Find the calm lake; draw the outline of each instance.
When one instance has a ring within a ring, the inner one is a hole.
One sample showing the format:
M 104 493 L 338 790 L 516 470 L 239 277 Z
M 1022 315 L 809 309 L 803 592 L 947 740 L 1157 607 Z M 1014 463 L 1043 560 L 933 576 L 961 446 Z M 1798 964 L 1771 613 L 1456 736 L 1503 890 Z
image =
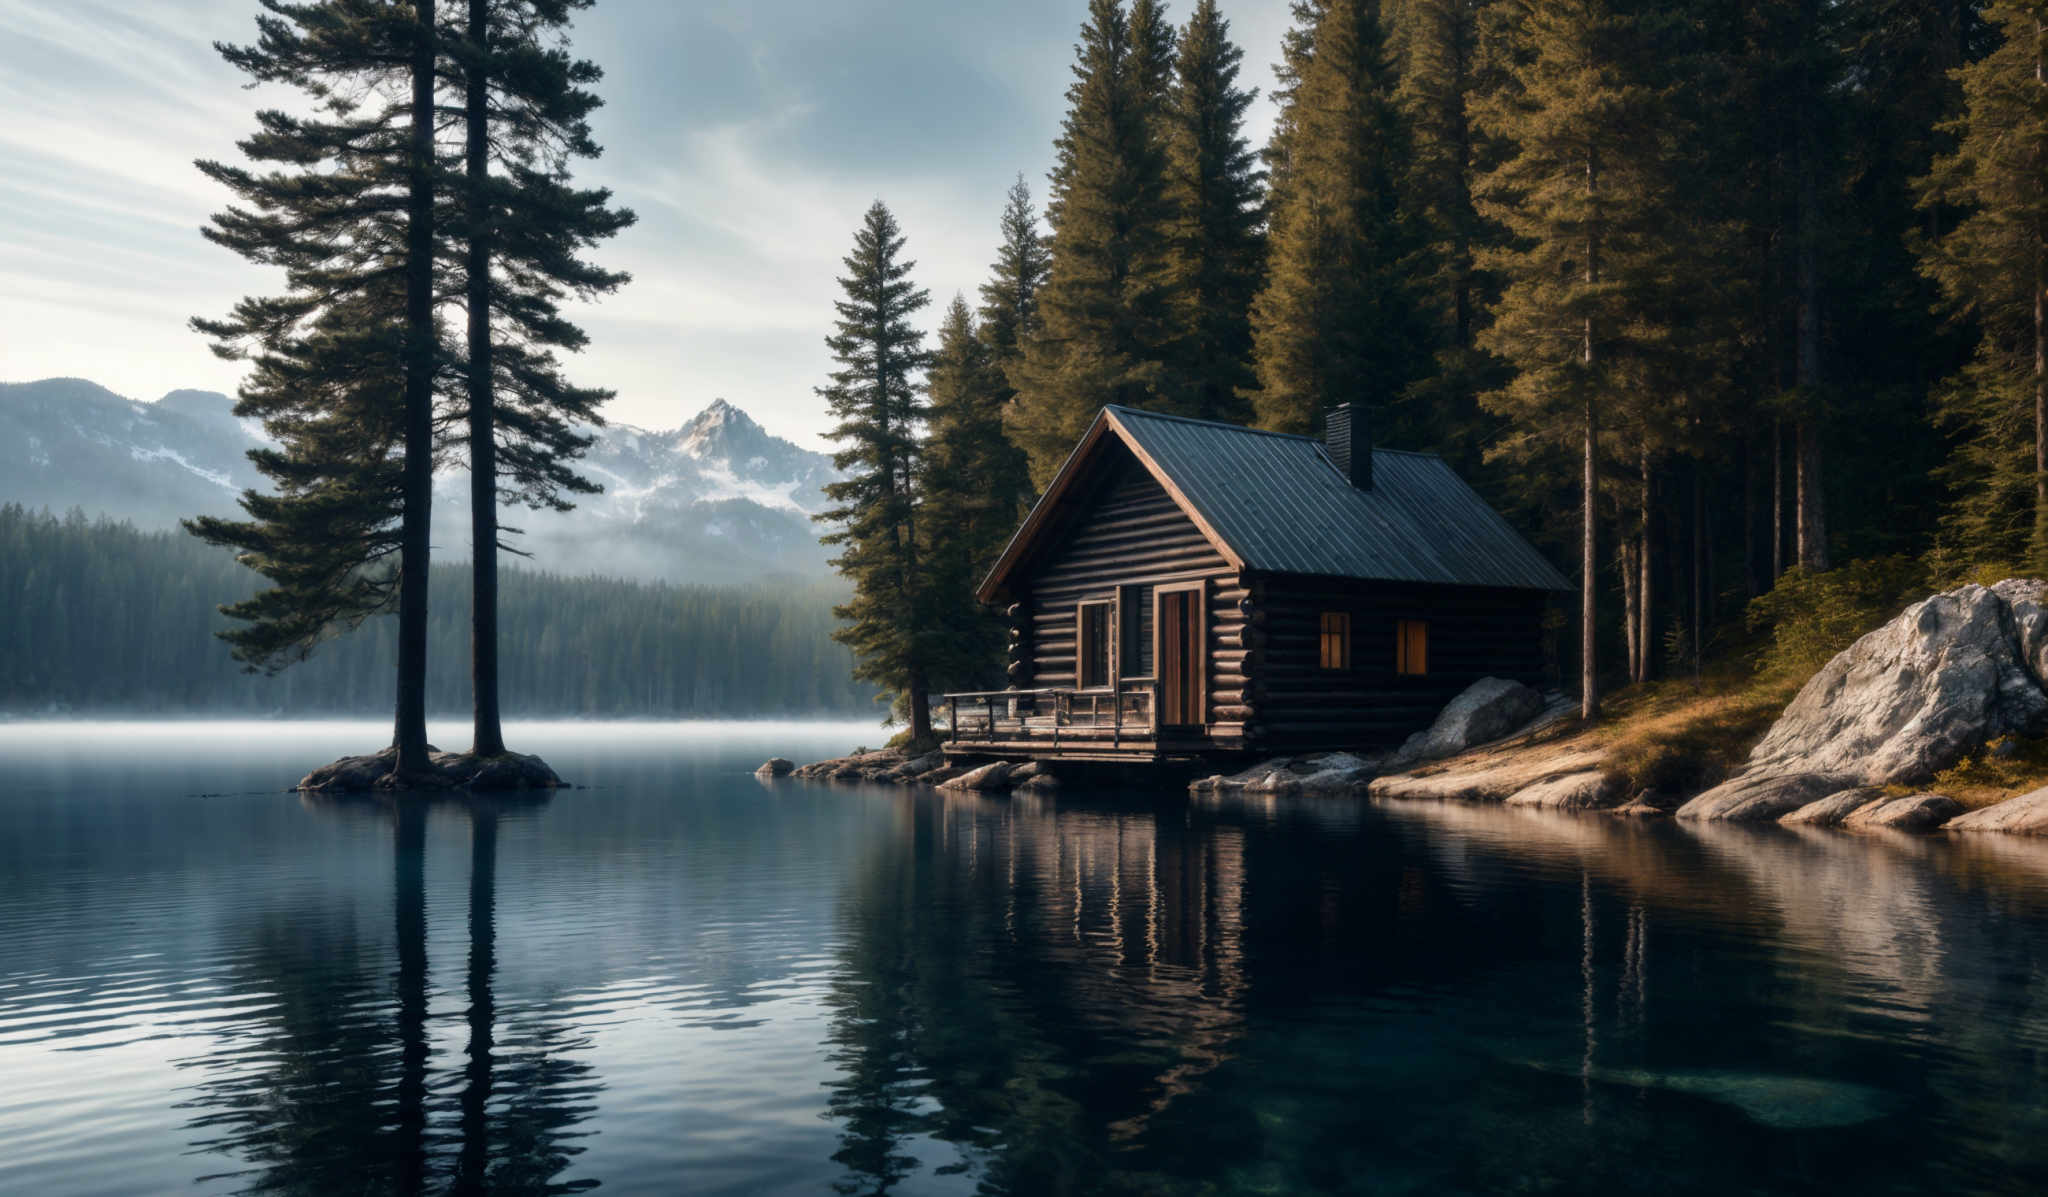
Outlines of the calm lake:
M 0 738 L 0 1193 L 39 1194 L 496 1192 L 719 1193 L 2037 1193 L 2048 1189 L 2048 841 L 1882 837 L 1689 826 L 1439 805 L 1201 801 L 1127 793 L 1012 800 L 756 781 L 749 771 L 768 754 L 813 758 L 882 739 L 872 726 L 526 725 L 509 737 L 585 787 L 530 805 L 332 803 L 281 792 L 308 766 L 379 741 L 372 725 L 7 725 Z

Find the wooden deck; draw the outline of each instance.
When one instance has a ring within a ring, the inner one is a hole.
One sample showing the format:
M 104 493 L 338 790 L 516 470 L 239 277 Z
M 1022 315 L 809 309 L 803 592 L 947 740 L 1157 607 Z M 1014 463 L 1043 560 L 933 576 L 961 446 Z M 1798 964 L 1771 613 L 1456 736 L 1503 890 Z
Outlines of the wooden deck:
M 954 757 L 994 757 L 1115 763 L 1145 763 L 1195 759 L 1216 753 L 1218 746 L 1200 728 L 1161 728 L 1157 723 L 1157 684 L 1153 678 L 1122 679 L 1109 687 L 1085 691 L 1056 688 L 947 694 L 944 700 L 950 723 L 943 751 Z

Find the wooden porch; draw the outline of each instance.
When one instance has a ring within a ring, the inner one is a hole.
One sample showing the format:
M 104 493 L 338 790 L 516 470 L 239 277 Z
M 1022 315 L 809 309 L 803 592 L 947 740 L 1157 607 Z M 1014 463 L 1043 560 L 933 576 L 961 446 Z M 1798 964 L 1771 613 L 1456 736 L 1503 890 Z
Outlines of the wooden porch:
M 943 750 L 951 756 L 993 756 L 1104 762 L 1145 762 L 1205 755 L 1215 748 L 1203 727 L 1162 727 L 1159 721 L 1159 685 L 1155 678 L 1119 678 L 1109 686 L 1082 690 L 1061 687 L 951 693 L 943 696 L 949 722 Z

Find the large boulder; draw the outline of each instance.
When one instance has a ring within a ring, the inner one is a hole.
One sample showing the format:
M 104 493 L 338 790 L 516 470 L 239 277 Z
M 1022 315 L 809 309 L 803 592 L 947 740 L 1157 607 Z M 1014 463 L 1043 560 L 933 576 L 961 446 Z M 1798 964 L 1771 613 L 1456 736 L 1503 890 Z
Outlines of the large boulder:
M 1944 825 L 1944 830 L 1965 832 L 1994 831 L 2035 835 L 2048 835 L 2048 786 L 2024 795 L 1967 813 L 1953 819 Z
M 1546 701 L 1538 691 L 1517 681 L 1488 677 L 1474 683 L 1446 705 L 1429 728 L 1411 735 L 1385 764 L 1390 768 L 1404 768 L 1423 762 L 1440 759 L 1501 738 L 1524 728 L 1545 711 Z
M 1358 795 L 1379 771 L 1380 759 L 1339 751 L 1265 761 L 1233 775 L 1217 775 L 1191 783 L 1190 790 L 1199 793 L 1332 796 Z
M 1561 776 L 1534 783 L 1508 796 L 1503 803 L 1508 806 L 1563 810 L 1594 810 L 1615 806 L 1620 788 L 1607 774 L 1596 769 Z
M 2048 613 L 2040 605 L 2046 583 L 2015 578 L 1992 588 L 1970 585 L 1925 599 L 1840 653 L 1809 681 L 1751 754 L 1745 773 L 1771 775 L 1796 773 L 1843 774 L 1869 785 L 1922 782 L 2002 735 L 2033 735 L 2048 725 L 2048 698 L 2039 669 L 2048 662 Z
M 1010 790 L 1010 775 L 1017 766 L 1013 763 L 999 761 L 979 767 L 940 783 L 940 788 L 954 790 L 989 792 Z
M 1677 818 L 1740 822 L 1776 821 L 1822 798 L 1853 787 L 1857 779 L 1844 774 L 1794 772 L 1782 775 L 1750 773 L 1739 776 L 1712 788 L 1684 804 L 1675 813 Z
M 794 771 L 796 767 L 793 761 L 786 758 L 774 757 L 763 763 L 755 772 L 756 776 L 763 777 L 785 777 Z

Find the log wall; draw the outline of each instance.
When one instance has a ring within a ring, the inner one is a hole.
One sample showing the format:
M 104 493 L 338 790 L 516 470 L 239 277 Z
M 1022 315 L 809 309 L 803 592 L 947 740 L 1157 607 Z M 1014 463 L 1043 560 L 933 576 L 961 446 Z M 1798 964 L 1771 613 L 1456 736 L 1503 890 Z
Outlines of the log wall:
M 1425 587 L 1273 576 L 1254 582 L 1254 607 L 1266 632 L 1265 653 L 1250 694 L 1263 726 L 1262 748 L 1277 752 L 1336 748 L 1383 749 L 1428 726 L 1446 702 L 1477 680 L 1494 675 L 1540 686 L 1546 682 L 1543 630 L 1547 596 L 1538 592 Z M 1404 618 L 1428 622 L 1428 672 L 1419 678 L 1396 673 L 1395 623 Z M 1320 618 L 1323 612 L 1346 612 L 1352 623 L 1351 668 L 1325 671 L 1320 664 Z

